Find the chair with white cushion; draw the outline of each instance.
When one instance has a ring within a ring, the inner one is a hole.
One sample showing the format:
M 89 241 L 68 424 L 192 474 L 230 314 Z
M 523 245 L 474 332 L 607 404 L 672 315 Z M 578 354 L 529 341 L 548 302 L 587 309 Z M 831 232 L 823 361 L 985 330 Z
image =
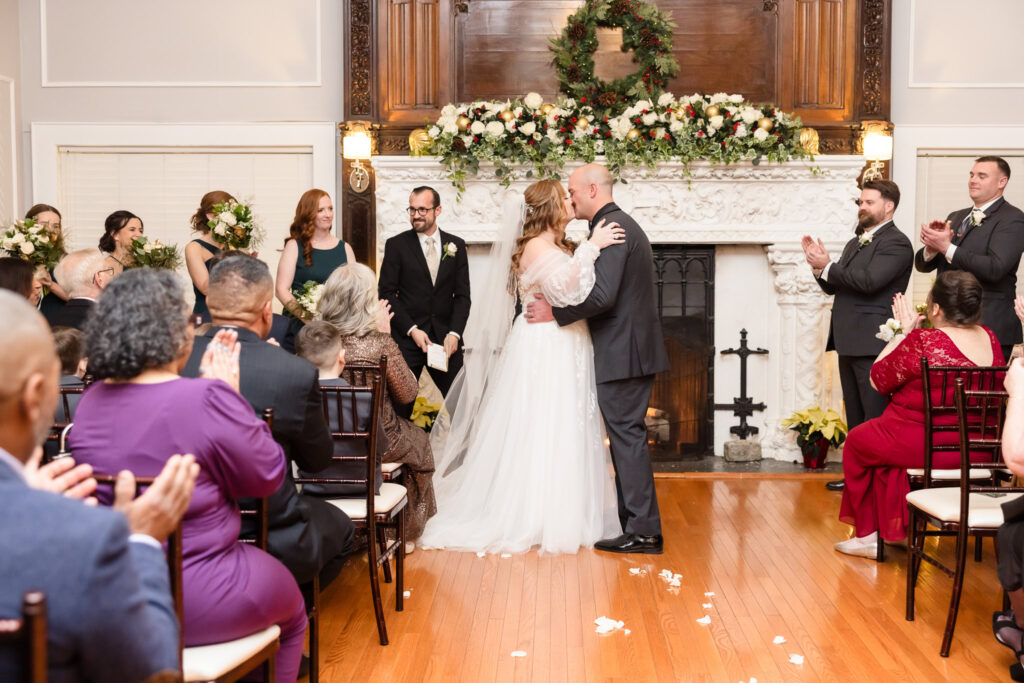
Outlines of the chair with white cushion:
M 945 658 L 949 653 L 961 596 L 969 538 L 995 537 L 1003 521 L 1002 504 L 1022 495 L 1023 489 L 1001 486 L 990 477 L 978 480 L 970 476 L 972 470 L 996 470 L 1004 467 L 1000 445 L 1007 395 L 1001 388 L 993 390 L 970 390 L 966 388 L 971 378 L 957 377 L 953 386 L 958 419 L 960 462 L 960 478 L 957 487 L 926 488 L 912 491 L 906 496 L 909 512 L 906 620 L 913 621 L 916 583 L 922 560 L 931 563 L 953 579 L 952 594 L 940 654 Z M 933 536 L 951 536 L 956 538 L 955 565 L 951 569 L 924 551 L 924 540 Z M 987 454 L 984 462 L 971 461 L 972 454 Z

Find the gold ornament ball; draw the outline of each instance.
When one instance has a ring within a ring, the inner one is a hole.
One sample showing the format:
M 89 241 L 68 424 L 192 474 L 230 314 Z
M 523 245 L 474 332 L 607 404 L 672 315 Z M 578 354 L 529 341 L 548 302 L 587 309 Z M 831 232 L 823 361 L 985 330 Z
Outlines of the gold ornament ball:
M 549 115 L 554 108 L 554 106 L 548 103 L 544 103 L 540 109 L 541 113 L 545 116 Z
M 515 113 L 510 110 L 505 110 L 500 113 L 500 118 L 506 122 L 510 122 L 516 119 Z
M 585 117 L 579 117 L 577 121 L 576 126 L 581 129 L 585 129 L 589 128 L 590 124 L 590 120 Z
M 626 135 L 627 140 L 634 141 L 638 140 L 642 136 L 641 132 L 637 129 L 633 128 L 628 131 Z
M 720 108 L 716 105 L 709 105 L 705 110 L 705 115 L 709 118 L 720 115 Z
M 680 107 L 674 110 L 673 114 L 676 119 L 681 121 L 685 119 L 687 115 L 685 108 Z
M 758 120 L 757 124 L 758 128 L 762 129 L 766 131 L 771 131 L 774 126 L 773 121 L 767 117 L 763 117 Z
M 468 130 L 471 124 L 471 119 L 463 115 L 458 117 L 456 121 L 456 125 L 461 132 Z

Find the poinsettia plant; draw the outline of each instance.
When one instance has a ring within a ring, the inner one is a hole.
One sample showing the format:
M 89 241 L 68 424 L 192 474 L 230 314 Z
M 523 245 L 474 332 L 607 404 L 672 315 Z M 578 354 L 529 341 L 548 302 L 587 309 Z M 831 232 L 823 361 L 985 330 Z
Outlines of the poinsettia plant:
M 837 447 L 844 442 L 848 431 L 847 425 L 837 412 L 831 409 L 823 409 L 817 405 L 807 409 L 795 412 L 788 418 L 782 420 L 781 425 L 797 432 L 797 444 L 802 447 L 806 443 L 815 443 L 824 437 L 833 445 Z

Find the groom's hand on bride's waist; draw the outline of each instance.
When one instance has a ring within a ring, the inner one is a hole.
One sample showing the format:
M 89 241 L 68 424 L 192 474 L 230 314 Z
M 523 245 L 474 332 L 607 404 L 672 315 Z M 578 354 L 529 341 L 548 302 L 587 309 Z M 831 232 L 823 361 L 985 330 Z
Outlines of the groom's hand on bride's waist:
M 552 312 L 552 308 L 543 295 L 539 293 L 534 293 L 534 299 L 526 307 L 525 317 L 529 323 L 540 323 L 553 321 L 554 319 Z

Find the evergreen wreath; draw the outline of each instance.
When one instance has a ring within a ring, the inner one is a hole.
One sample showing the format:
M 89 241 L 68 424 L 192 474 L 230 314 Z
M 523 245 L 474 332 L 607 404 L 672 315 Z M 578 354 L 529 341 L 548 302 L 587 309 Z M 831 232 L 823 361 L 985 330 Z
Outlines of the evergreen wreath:
M 561 91 L 592 107 L 616 112 L 625 108 L 626 104 L 641 98 L 656 97 L 663 91 L 668 79 L 678 73 L 679 65 L 672 53 L 672 29 L 676 27 L 654 4 L 637 0 L 586 0 L 581 8 L 568 19 L 560 36 L 549 41 Z M 622 51 L 634 50 L 633 61 L 639 64 L 638 70 L 629 76 L 607 83 L 595 77 L 593 55 L 598 45 L 596 28 L 618 28 L 622 30 Z

